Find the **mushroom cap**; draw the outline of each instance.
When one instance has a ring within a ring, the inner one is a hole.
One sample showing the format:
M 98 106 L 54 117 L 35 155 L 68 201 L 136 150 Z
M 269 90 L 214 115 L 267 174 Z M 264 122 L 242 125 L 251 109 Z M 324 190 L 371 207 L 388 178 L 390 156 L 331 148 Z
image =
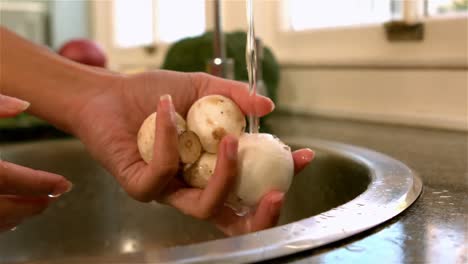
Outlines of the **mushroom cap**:
M 238 162 L 238 171 L 239 175 L 235 189 L 235 193 L 242 204 L 252 206 L 256 205 L 264 195 L 273 190 L 287 192 L 291 184 L 294 173 L 294 165 L 290 147 L 286 145 L 277 138 L 269 134 L 249 134 L 245 133 L 239 139 Z
M 188 168 L 183 174 L 185 182 L 189 184 L 190 186 L 198 188 L 205 188 L 210 178 L 213 174 L 216 166 L 217 155 L 205 152 L 200 156 L 199 160 Z
M 154 112 L 145 119 L 140 128 L 137 137 L 137 143 L 140 154 L 143 160 L 148 163 L 152 160 L 153 154 L 154 145 L 155 137 L 155 126 L 158 113 Z M 176 112 L 176 122 L 177 130 L 179 135 L 186 130 L 186 123 L 184 119 Z
M 196 133 L 199 138 L 204 150 L 210 153 L 217 153 L 219 143 L 225 135 L 230 134 L 238 137 L 244 132 L 246 125 L 245 116 L 235 102 L 228 98 L 220 95 L 210 95 L 201 98 L 192 105 L 187 115 L 187 123 L 188 129 Z

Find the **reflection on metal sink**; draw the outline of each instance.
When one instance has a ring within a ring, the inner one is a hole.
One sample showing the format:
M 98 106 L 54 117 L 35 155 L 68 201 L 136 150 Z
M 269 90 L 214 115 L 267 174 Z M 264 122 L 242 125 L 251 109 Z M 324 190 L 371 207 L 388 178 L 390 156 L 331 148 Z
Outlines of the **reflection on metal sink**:
M 125 262 L 151 263 L 176 262 L 192 263 L 247 262 L 268 259 L 323 245 L 358 233 L 375 226 L 397 215 L 415 201 L 422 188 L 419 178 L 405 165 L 387 156 L 365 149 L 333 142 L 296 138 L 284 139 L 293 147 L 310 147 L 318 153 L 312 165 L 296 177 L 286 199 L 278 227 L 251 234 L 229 238 L 225 237 L 211 225 L 184 215 L 169 207 L 155 203 L 144 204 L 134 201 L 123 192 L 114 179 L 89 157 L 80 142 L 73 140 L 50 141 L 6 146 L 1 147 L 3 159 L 19 164 L 63 174 L 74 183 L 74 190 L 60 198 L 42 215 L 26 222 L 14 231 L 0 235 L 1 260 L 6 262 L 41 261 L 45 263 L 98 262 L 102 263 Z

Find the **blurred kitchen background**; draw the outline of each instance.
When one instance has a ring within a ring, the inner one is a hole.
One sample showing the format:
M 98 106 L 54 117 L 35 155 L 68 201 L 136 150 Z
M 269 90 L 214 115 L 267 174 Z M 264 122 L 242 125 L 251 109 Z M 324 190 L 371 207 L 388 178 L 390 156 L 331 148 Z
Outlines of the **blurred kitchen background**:
M 460 130 L 468 131 L 468 0 L 334 0 L 320 1 L 298 0 L 254 0 L 256 33 L 268 50 L 264 55 L 269 64 L 263 66 L 270 70 L 264 73 L 270 95 L 274 96 L 280 110 L 294 113 Z M 28 1 L 24 0 L 0 0 L 0 23 L 31 40 L 47 46 L 56 51 L 71 39 L 83 38 L 95 41 L 103 48 L 107 61 L 106 67 L 112 70 L 129 73 L 162 68 L 166 65 L 177 65 L 179 59 L 193 60 L 199 64 L 186 69 L 206 69 L 205 58 L 212 56 L 211 40 L 186 46 L 190 50 L 174 53 L 171 61 L 166 57 L 168 50 L 181 40 L 190 37 L 196 37 L 213 30 L 215 21 L 213 0 L 101 0 L 97 1 L 71 0 Z M 247 31 L 245 0 L 224 0 L 221 6 L 222 27 L 225 32 Z M 234 57 L 235 65 L 243 65 L 244 55 L 242 38 L 227 37 L 228 57 Z M 236 70 L 236 79 L 245 80 L 246 74 L 242 68 Z M 279 85 L 276 81 L 275 73 L 279 78 Z

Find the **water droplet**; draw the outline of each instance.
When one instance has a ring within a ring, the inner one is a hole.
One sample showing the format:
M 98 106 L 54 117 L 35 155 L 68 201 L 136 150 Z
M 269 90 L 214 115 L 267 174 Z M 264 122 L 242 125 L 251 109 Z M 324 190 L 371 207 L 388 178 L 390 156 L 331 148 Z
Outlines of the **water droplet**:
M 48 197 L 52 198 L 56 198 L 62 195 L 60 194 L 49 194 Z
M 238 204 L 230 204 L 226 203 L 225 205 L 233 210 L 236 215 L 241 217 L 245 216 L 250 212 L 250 208 L 246 206 Z
M 444 199 L 447 198 L 451 198 L 451 196 L 446 195 L 442 195 L 439 197 Z
M 16 226 L 12 228 L 11 227 L 10 231 L 14 231 L 18 228 Z
M 437 191 L 435 191 L 431 193 L 435 194 L 441 194 L 443 192 Z
M 344 247 L 346 248 L 346 249 L 353 252 L 361 252 L 365 250 L 366 249 L 360 246 L 354 245 L 349 245 Z

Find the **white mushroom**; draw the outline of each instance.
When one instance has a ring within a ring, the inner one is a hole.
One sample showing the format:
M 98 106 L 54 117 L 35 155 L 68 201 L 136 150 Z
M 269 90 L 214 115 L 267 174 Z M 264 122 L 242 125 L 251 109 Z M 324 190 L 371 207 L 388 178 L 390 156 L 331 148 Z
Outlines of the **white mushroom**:
M 239 136 L 244 132 L 246 125 L 245 117 L 240 109 L 231 99 L 220 95 L 209 95 L 200 99 L 193 104 L 190 109 L 187 116 L 187 123 L 188 129 L 196 133 L 198 136 L 205 151 L 212 153 L 216 153 L 221 140 L 227 133 L 235 136 Z
M 213 175 L 216 164 L 217 157 L 216 154 L 211 154 L 204 152 L 201 156 L 198 161 L 184 171 L 184 179 L 190 186 L 198 188 L 205 188 L 208 182 L 210 177 Z
M 148 163 L 152 160 L 153 154 L 153 150 L 155 135 L 155 123 L 157 118 L 157 114 L 158 113 L 154 112 L 145 119 L 139 130 L 137 137 L 137 143 L 140 154 L 143 160 Z M 176 112 L 176 121 L 177 131 L 179 135 L 186 131 L 186 123 L 184 119 Z
M 294 173 L 294 165 L 290 147 L 286 145 L 277 138 L 269 134 L 246 134 L 239 138 L 238 161 L 238 171 L 239 175 L 234 193 L 242 205 L 252 206 L 256 205 L 264 195 L 273 190 L 287 192 L 291 184 Z
M 232 207 L 237 209 L 243 206 L 247 206 L 251 207 L 256 205 L 264 195 L 271 191 L 275 190 L 283 192 L 287 192 L 291 184 L 294 172 L 294 166 L 290 148 L 275 137 L 269 134 L 244 134 L 239 138 L 238 161 L 238 176 L 236 185 L 234 191 L 230 194 L 227 202 Z M 199 188 L 204 188 L 214 171 L 216 162 L 216 155 L 206 153 L 201 156 L 200 160 L 186 171 L 184 173 L 184 179 L 191 186 Z

